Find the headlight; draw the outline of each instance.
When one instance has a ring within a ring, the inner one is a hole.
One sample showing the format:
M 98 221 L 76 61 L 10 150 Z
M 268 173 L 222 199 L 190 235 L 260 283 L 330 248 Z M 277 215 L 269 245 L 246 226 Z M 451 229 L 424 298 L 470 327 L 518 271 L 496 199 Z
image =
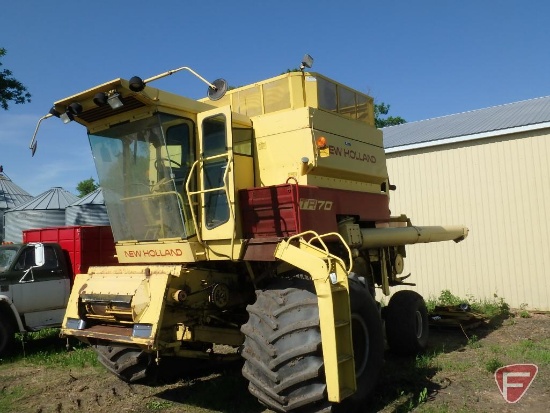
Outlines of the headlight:
M 151 336 L 152 332 L 152 324 L 134 324 L 132 334 L 132 336 L 140 338 L 148 338 Z
M 66 324 L 65 328 L 68 329 L 78 330 L 82 330 L 86 328 L 86 323 L 83 319 L 68 318 Z

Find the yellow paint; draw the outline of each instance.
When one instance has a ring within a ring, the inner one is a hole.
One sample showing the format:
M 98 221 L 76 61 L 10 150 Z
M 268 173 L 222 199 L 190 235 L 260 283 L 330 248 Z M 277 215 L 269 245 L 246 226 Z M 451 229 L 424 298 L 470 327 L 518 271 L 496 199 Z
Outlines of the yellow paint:
M 356 381 L 351 326 L 351 317 L 349 299 L 348 275 L 351 264 L 351 252 L 349 252 L 349 260 L 347 264 L 341 259 L 329 253 L 328 250 L 319 248 L 301 238 L 302 235 L 313 235 L 315 240 L 323 245 L 322 238 L 331 234 L 326 234 L 322 236 L 309 232 L 281 242 L 277 245 L 276 257 L 303 270 L 310 275 L 313 279 L 318 299 L 319 315 L 327 389 L 328 401 L 339 402 L 356 391 Z M 300 236 L 298 246 L 293 246 L 292 239 Z

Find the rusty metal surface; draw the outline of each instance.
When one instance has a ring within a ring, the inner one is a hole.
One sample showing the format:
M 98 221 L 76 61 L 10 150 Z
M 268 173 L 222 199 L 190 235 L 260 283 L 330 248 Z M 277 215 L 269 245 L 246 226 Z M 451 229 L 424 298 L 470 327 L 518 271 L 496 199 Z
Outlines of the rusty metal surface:
M 154 340 L 150 339 L 136 338 L 132 336 L 132 327 L 116 325 L 107 325 L 96 325 L 84 330 L 71 330 L 63 329 L 61 333 L 63 337 L 70 336 L 80 338 L 86 342 L 93 344 L 95 340 L 101 340 L 138 346 L 147 349 L 152 349 L 154 344 Z

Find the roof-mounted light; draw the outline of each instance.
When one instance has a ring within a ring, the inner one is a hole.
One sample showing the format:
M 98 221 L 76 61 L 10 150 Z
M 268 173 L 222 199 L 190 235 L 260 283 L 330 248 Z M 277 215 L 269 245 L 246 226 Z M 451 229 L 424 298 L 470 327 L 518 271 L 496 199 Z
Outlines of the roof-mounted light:
M 106 103 L 107 105 L 107 94 L 103 92 L 100 92 L 96 94 L 93 99 L 94 104 L 99 107 L 104 106 Z
M 111 107 L 113 110 L 122 107 L 123 105 L 120 94 L 118 92 L 114 92 L 107 98 L 107 102 Z
M 137 76 L 134 76 L 130 79 L 129 84 L 129 89 L 135 92 L 141 92 L 145 87 L 145 83 L 141 78 Z
M 50 109 L 48 114 L 55 117 L 59 118 L 61 114 L 58 112 L 57 111 L 53 105 L 51 109 Z M 47 115 L 46 115 L 46 117 L 51 117 Z
M 74 102 L 70 104 L 67 110 L 69 113 L 75 116 L 79 115 L 83 110 L 83 108 L 81 104 L 77 102 Z
M 60 117 L 64 124 L 67 124 L 74 120 L 74 116 L 68 109 L 66 112 L 61 114 Z
M 96 106 L 101 107 L 107 104 L 114 110 L 119 108 L 123 106 L 122 97 L 115 89 L 107 93 L 103 92 L 99 92 L 94 95 L 93 101 Z
M 313 64 L 313 60 L 314 60 L 309 54 L 305 54 L 303 58 L 300 66 L 300 70 L 303 71 L 307 66 L 307 68 L 311 68 Z

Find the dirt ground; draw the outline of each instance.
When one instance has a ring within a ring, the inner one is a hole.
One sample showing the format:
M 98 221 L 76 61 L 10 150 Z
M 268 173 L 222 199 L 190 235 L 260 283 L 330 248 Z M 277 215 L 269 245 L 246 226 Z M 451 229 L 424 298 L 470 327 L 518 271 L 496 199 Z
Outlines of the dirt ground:
M 415 359 L 395 357 L 388 352 L 382 374 L 369 404 L 364 406 L 363 412 L 535 412 L 548 412 L 550 404 L 550 314 L 533 314 L 528 318 L 515 317 L 490 325 L 484 325 L 464 331 L 459 328 L 432 328 L 428 351 Z M 152 386 L 124 383 L 100 367 L 70 368 L 54 365 L 38 365 L 21 360 L 16 362 L 0 362 L 0 411 L 16 413 L 111 412 L 115 413 L 132 412 L 146 413 L 155 412 L 197 412 L 201 413 L 220 412 L 258 413 L 269 412 L 248 393 L 246 381 L 240 376 L 240 365 L 210 366 L 188 372 L 174 382 Z M 538 365 L 538 375 L 521 400 L 515 404 L 508 404 L 500 394 L 489 366 L 532 362 Z M 40 343 L 29 343 L 27 353 L 39 350 Z

